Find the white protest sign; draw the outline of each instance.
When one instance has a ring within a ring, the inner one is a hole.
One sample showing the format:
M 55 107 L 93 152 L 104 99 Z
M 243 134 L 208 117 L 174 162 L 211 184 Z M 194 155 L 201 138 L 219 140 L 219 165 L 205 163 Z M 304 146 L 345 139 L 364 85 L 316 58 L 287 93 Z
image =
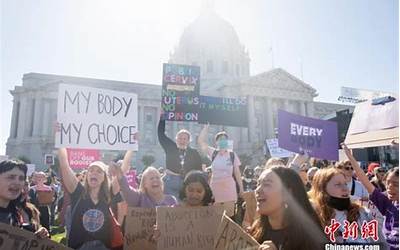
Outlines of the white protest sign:
M 133 93 L 129 93 L 110 90 L 78 86 L 73 85 L 59 84 L 57 121 L 59 124 L 59 129 L 55 135 L 55 146 L 58 148 L 62 147 L 88 149 L 121 150 L 138 150 L 137 132 L 138 128 L 137 95 Z
M 27 166 L 27 177 L 31 176 L 34 171 L 35 173 L 35 164 L 26 164 Z
M 279 158 L 290 157 L 294 155 L 294 153 L 290 151 L 280 148 L 278 144 L 278 140 L 277 138 L 273 138 L 271 139 L 266 139 L 266 143 L 270 153 L 271 157 L 277 157 Z
M 161 235 L 157 242 L 158 245 L 157 249 L 170 250 L 206 250 L 213 249 L 216 233 L 223 214 L 223 206 L 207 206 L 205 207 L 157 207 L 157 225 Z

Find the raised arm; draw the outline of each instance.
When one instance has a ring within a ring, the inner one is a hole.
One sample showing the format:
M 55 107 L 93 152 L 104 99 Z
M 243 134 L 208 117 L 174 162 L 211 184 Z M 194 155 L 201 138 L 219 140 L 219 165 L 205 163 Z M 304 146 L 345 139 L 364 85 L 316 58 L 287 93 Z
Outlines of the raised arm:
M 140 191 L 136 190 L 133 190 L 130 188 L 126 178 L 123 173 L 121 168 L 115 165 L 112 166 L 113 170 L 112 169 L 111 174 L 113 177 L 113 184 L 112 182 L 114 192 L 114 188 L 122 193 L 123 196 L 129 207 L 130 206 L 139 206 L 140 195 Z
M 204 126 L 200 133 L 198 137 L 198 143 L 199 147 L 204 154 L 208 155 L 208 147 L 207 138 L 209 126 L 209 124 L 205 125 Z
M 376 189 L 375 188 L 370 182 L 368 178 L 364 172 L 361 168 L 356 160 L 352 154 L 351 150 L 343 143 L 342 144 L 342 148 L 343 148 L 346 155 L 350 161 L 352 166 L 354 169 L 359 181 L 362 183 L 367 190 L 369 194 L 374 193 L 372 192 Z
M 169 147 L 173 146 L 176 146 L 175 142 L 169 138 L 165 135 L 165 124 L 166 122 L 163 114 L 161 114 L 158 126 L 158 139 L 160 143 L 164 150 L 165 152 Z
M 122 164 L 121 169 L 124 175 L 129 171 L 131 164 L 131 160 L 133 155 L 133 151 L 129 150 L 127 150 L 123 159 L 123 160 Z
M 78 180 L 75 175 L 73 171 L 70 167 L 68 161 L 67 150 L 64 148 L 60 148 L 58 151 L 59 160 L 60 166 L 60 170 L 62 178 L 62 180 L 66 188 L 69 193 L 73 193 L 75 190 L 78 184 Z

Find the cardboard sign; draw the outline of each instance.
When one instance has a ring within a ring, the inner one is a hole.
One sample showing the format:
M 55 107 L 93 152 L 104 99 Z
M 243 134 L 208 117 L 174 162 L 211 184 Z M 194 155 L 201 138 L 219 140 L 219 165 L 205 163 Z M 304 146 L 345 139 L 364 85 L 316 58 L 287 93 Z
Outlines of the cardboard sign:
M 290 157 L 294 155 L 294 153 L 279 147 L 278 140 L 277 138 L 272 138 L 274 139 L 266 139 L 266 143 L 270 153 L 271 157 L 276 157 L 281 158 Z
M 198 121 L 198 109 L 200 85 L 200 67 L 187 65 L 167 64 L 163 64 L 162 98 L 161 105 L 165 116 L 165 120 L 176 121 Z
M 158 239 L 158 249 L 169 250 L 208 250 L 213 248 L 217 229 L 223 213 L 223 208 L 220 206 L 209 206 L 205 207 L 192 208 L 182 207 L 157 207 L 157 224 L 161 234 L 160 239 Z
M 48 239 L 41 239 L 36 236 L 32 233 L 28 231 L 15 227 L 2 223 L 0 223 L 0 250 L 11 250 L 9 249 L 17 250 L 23 250 L 27 249 L 34 250 L 44 250 L 42 249 L 49 250 L 73 250 L 65 246 L 57 243 Z
M 310 156 L 321 159 L 334 160 L 338 160 L 338 152 L 337 147 L 338 143 L 337 128 L 337 124 L 334 122 L 310 118 L 293 114 L 285 111 L 279 110 L 278 113 L 278 137 L 279 147 L 286 149 L 293 152 L 302 153 L 306 153 Z
M 152 239 L 154 230 L 153 227 L 156 223 L 156 208 L 138 208 L 130 207 L 126 216 L 125 226 L 124 245 L 124 250 L 133 250 L 137 249 L 146 250 L 157 250 L 157 243 Z
M 58 96 L 58 107 L 57 120 L 59 124 L 59 130 L 55 134 L 55 146 L 58 148 L 62 147 L 88 149 L 123 150 L 138 150 L 137 132 L 138 128 L 138 122 L 137 95 L 133 93 L 119 92 L 106 89 L 101 89 L 70 85 L 60 84 Z
M 248 116 L 247 99 L 246 97 L 228 98 L 222 97 L 200 96 L 199 113 L 199 122 L 204 124 L 208 123 L 212 124 L 229 126 L 244 127 L 248 127 Z
M 214 249 L 219 250 L 241 249 L 250 250 L 257 250 L 260 245 L 256 240 L 249 235 L 237 224 L 224 214 L 222 218 L 221 222 L 218 228 Z
M 54 157 L 55 159 L 54 155 L 50 154 L 45 154 L 45 158 L 44 161 L 45 165 L 54 165 L 55 162 Z
M 100 152 L 99 150 L 91 149 L 67 149 L 68 159 L 70 167 L 75 170 L 79 170 L 84 169 L 88 166 L 93 162 L 101 159 Z

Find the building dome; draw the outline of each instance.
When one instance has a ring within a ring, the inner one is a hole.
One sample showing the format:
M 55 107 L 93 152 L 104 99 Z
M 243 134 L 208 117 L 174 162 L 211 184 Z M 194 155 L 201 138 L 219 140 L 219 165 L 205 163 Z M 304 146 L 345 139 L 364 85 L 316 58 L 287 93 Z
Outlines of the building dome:
M 217 15 L 212 8 L 203 9 L 199 17 L 198 17 L 184 29 L 178 45 L 170 56 L 170 63 L 197 65 L 201 67 L 201 83 L 202 89 L 208 89 L 213 86 L 217 86 L 217 83 L 228 82 L 243 77 L 249 76 L 249 64 L 250 60 L 244 46 L 240 44 L 239 38 L 235 30 L 231 24 Z

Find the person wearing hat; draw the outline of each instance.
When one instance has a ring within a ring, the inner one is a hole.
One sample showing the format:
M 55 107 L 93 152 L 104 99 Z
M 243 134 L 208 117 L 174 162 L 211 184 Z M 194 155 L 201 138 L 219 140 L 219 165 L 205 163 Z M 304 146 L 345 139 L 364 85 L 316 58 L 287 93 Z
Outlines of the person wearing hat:
M 111 249 L 113 217 L 110 208 L 111 196 L 107 174 L 108 166 L 104 163 L 100 161 L 92 162 L 87 168 L 87 173 L 86 178 L 83 184 L 79 182 L 70 166 L 69 167 L 67 152 L 65 148 L 60 148 L 58 152 L 60 161 L 60 168 L 63 181 L 67 190 L 71 195 L 71 221 L 71 229 L 69 233 L 68 246 L 75 249 Z
M 207 143 L 207 138 L 209 125 L 205 125 L 198 138 L 198 143 L 201 150 L 211 159 L 212 175 L 210 181 L 210 185 L 215 199 L 215 203 L 220 203 L 225 207 L 228 216 L 233 216 L 234 212 L 234 205 L 238 198 L 238 190 L 240 197 L 243 193 L 243 186 L 242 179 L 239 167 L 241 163 L 236 153 L 228 149 L 228 134 L 224 131 L 217 133 L 214 138 L 216 148 L 210 147 Z

